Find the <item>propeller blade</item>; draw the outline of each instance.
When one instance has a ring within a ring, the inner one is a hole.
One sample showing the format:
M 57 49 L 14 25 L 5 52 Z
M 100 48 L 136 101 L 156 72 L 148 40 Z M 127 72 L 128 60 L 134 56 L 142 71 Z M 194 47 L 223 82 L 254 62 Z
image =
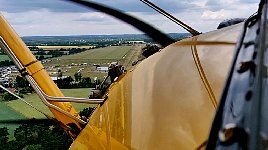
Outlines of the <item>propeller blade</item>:
M 136 18 L 126 14 L 120 11 L 113 8 L 107 7 L 109 6 L 104 6 L 104 5 L 89 1 L 79 0 L 66 0 L 64 1 L 74 2 L 74 3 L 82 5 L 102 12 L 117 18 L 129 24 L 143 32 L 147 34 L 152 39 L 160 44 L 165 47 L 175 42 L 175 40 L 174 40 L 152 26 Z

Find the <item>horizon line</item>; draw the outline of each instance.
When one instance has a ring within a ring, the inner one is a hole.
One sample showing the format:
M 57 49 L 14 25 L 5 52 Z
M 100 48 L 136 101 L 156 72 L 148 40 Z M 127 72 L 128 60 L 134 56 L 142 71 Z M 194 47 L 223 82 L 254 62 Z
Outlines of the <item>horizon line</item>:
M 124 34 L 87 34 L 73 35 L 31 35 L 19 36 L 22 37 L 36 37 L 41 36 L 45 37 L 48 36 L 46 37 L 53 36 L 101 36 L 106 35 L 104 36 L 115 35 L 147 35 L 144 33 L 128 33 Z M 167 34 L 191 34 L 189 33 L 184 32 L 180 33 L 175 33 L 172 32 L 168 33 L 164 33 Z

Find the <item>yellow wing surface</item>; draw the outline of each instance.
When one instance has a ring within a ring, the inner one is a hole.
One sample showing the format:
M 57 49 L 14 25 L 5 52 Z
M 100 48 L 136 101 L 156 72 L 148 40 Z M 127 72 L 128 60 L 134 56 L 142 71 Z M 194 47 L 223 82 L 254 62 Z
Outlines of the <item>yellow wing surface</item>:
M 142 62 L 133 70 L 128 72 L 124 77 L 120 79 L 111 86 L 108 92 L 109 96 L 105 103 L 96 109 L 86 127 L 85 127 L 69 149 L 73 150 L 88 149 L 92 150 L 107 149 L 152 149 L 156 150 L 171 149 L 195 149 L 206 141 L 217 104 L 225 83 L 231 62 L 234 55 L 235 44 L 242 28 L 242 24 L 237 25 L 204 34 L 177 42 L 165 48 Z

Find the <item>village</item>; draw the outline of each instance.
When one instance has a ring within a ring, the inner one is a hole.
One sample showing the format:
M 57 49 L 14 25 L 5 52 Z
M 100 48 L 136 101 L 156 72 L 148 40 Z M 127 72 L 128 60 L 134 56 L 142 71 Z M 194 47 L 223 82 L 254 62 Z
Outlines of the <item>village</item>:
M 74 69 L 78 71 L 75 73 L 80 73 L 86 68 L 90 68 L 90 71 L 86 71 L 89 72 L 101 73 L 105 75 L 108 73 L 108 67 L 109 63 L 108 62 L 107 66 L 101 66 L 98 64 L 90 64 L 86 63 L 78 64 L 72 63 L 68 65 L 60 65 L 62 66 L 56 65 L 57 66 L 54 65 L 45 67 L 52 80 L 56 82 L 59 79 L 63 79 L 68 77 L 70 75 L 59 76 L 59 71 L 63 72 L 61 73 L 66 73 L 69 71 L 67 70 Z M 6 87 L 14 87 L 15 82 L 15 78 L 19 75 L 20 75 L 19 71 L 16 66 L 8 66 L 6 67 L 0 67 L 0 84 Z M 45 63 L 50 61 L 52 61 L 48 59 L 46 60 L 42 60 L 42 63 Z M 114 62 L 112 63 L 117 63 L 115 62 Z
M 19 73 L 18 68 L 17 70 L 16 66 L 10 66 L 6 67 L 0 67 L 0 84 L 4 85 L 6 87 L 12 87 L 14 84 L 14 79 Z

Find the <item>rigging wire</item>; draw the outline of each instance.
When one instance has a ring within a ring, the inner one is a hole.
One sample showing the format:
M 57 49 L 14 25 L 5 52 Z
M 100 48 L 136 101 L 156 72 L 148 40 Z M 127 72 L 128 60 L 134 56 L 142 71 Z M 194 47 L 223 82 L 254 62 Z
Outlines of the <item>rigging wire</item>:
M 63 128 L 71 135 L 71 138 L 74 138 L 73 134 L 71 134 L 72 128 L 64 124 L 60 121 L 49 115 L 43 112 L 37 108 L 32 105 L 28 102 L 23 99 L 9 90 L 4 87 L 0 84 L 0 88 L 1 88 L 17 98 L 23 102 L 37 111 L 41 113 L 49 119 L 36 119 L 34 118 L 30 120 L 18 120 L 14 121 L 10 120 L 1 120 L 0 123 L 6 123 L 11 124 L 16 123 L 14 124 L 23 123 L 48 123 L 48 121 L 52 121 L 57 123 Z
M 1 88 L 9 93 L 17 98 L 23 102 L 37 111 L 41 113 L 47 117 L 49 119 L 51 119 L 54 118 L 49 115 L 43 112 L 37 108 L 32 105 L 28 102 L 23 99 L 9 90 L 8 89 L 4 87 L 0 84 L 0 88 Z
M 148 0 L 139 0 L 142 2 L 153 9 L 166 17 L 172 21 L 186 30 L 194 36 L 201 34 L 201 33 L 194 29 L 178 19 L 167 12 L 154 4 Z

